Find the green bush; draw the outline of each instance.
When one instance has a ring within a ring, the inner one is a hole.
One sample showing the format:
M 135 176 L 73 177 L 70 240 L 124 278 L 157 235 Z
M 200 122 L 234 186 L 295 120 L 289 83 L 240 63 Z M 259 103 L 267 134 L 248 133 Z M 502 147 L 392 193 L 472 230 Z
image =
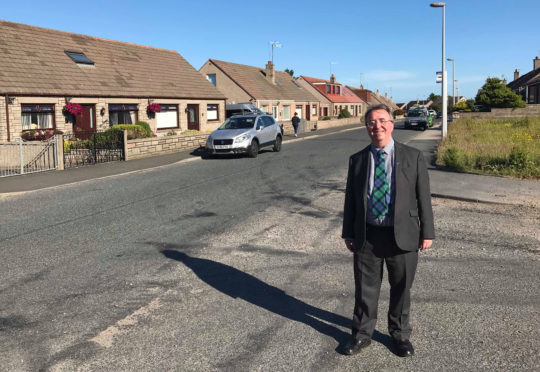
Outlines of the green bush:
M 321 120 L 326 121 L 331 120 L 331 117 L 327 116 L 325 116 L 321 118 Z
M 153 133 L 150 127 L 150 125 L 146 122 L 142 121 L 138 121 L 134 124 L 140 126 L 144 129 L 146 133 L 146 137 L 153 137 Z
M 455 147 L 449 147 L 443 151 L 443 153 L 441 157 L 444 165 L 450 168 L 455 169 L 459 171 L 464 171 L 466 167 L 466 158 L 465 153 L 461 150 Z
M 338 119 L 346 118 L 350 118 L 351 116 L 350 112 L 346 109 L 342 109 L 339 114 L 338 117 Z
M 126 124 L 119 124 L 113 126 L 106 131 L 107 132 L 118 131 L 122 131 L 126 130 L 128 132 L 127 135 L 128 141 L 129 139 L 146 138 L 147 134 L 143 127 L 138 125 Z
M 177 135 L 176 131 L 172 130 L 170 130 L 167 132 L 167 136 L 173 136 Z

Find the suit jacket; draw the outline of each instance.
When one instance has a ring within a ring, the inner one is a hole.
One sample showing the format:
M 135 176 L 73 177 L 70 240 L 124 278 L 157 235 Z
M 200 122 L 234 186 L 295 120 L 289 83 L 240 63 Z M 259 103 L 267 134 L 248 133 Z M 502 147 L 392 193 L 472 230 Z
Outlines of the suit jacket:
M 395 173 L 394 228 L 395 241 L 400 249 L 408 251 L 418 250 L 420 239 L 433 239 L 435 235 L 428 172 L 422 152 L 416 149 L 394 141 L 395 153 L 393 172 Z M 369 174 L 369 158 L 370 145 L 350 157 L 345 198 L 342 238 L 353 238 L 358 250 L 365 245 L 366 234 L 367 197 Z

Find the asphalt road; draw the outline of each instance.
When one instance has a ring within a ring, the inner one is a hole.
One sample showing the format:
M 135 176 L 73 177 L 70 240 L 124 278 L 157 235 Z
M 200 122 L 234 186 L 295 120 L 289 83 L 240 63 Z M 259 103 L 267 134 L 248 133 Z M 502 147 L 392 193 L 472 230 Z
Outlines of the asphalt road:
M 418 355 L 405 361 L 393 354 L 386 328 L 387 284 L 381 292 L 380 315 L 373 345 L 356 357 L 345 357 L 338 350 L 348 337 L 353 303 L 352 262 L 340 238 L 341 212 L 348 156 L 369 143 L 364 128 L 285 144 L 281 153 L 263 152 L 255 159 L 239 157 L 188 162 L 0 199 L 0 261 L 0 370 L 265 370 L 269 371 L 342 370 L 524 370 L 538 369 L 538 328 L 539 302 L 537 209 L 516 210 L 513 206 L 474 204 L 434 198 L 437 236 L 434 248 L 422 255 L 413 294 L 413 339 Z M 395 130 L 395 139 L 423 148 L 426 144 L 415 139 L 418 132 Z

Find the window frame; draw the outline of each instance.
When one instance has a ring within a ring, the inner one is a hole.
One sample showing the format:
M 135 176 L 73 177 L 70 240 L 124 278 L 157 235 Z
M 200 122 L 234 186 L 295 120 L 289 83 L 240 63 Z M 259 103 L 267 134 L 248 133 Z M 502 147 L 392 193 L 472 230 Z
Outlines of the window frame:
M 211 74 L 206 74 L 206 79 L 212 84 L 217 87 L 217 74 L 213 73 Z M 210 76 L 213 76 L 213 82 L 210 77 Z
M 180 125 L 179 106 L 178 104 L 158 104 L 162 107 L 160 112 L 165 111 L 176 111 L 176 126 L 170 127 L 158 127 L 158 121 L 157 117 L 159 113 L 156 113 L 156 130 L 179 129 Z M 170 107 L 174 107 L 175 109 L 176 110 L 171 110 Z
M 95 63 L 87 56 L 86 56 L 84 52 L 71 50 L 64 50 L 65 54 L 74 62 L 77 64 L 91 65 L 95 65 Z M 84 59 L 77 59 L 77 57 L 81 57 Z
M 126 112 L 124 111 L 131 112 L 135 112 L 135 119 L 133 123 L 127 125 L 132 125 L 136 123 L 139 119 L 139 106 L 137 103 L 133 104 L 110 104 L 112 103 L 108 104 L 109 120 L 109 125 L 111 126 L 121 124 L 127 124 L 125 123 L 112 124 L 111 115 L 111 113 L 118 112 Z M 117 107 L 122 107 L 120 108 L 115 108 Z
M 219 104 L 207 104 L 207 121 L 215 122 L 220 120 L 219 109 Z M 216 106 L 215 110 L 216 112 L 216 119 L 210 119 L 208 118 L 209 106 Z
M 37 130 L 52 130 L 56 129 L 55 110 L 55 104 L 47 103 L 25 103 L 21 105 L 21 129 L 24 133 L 26 131 Z M 38 114 L 41 113 L 50 113 L 52 118 L 51 122 L 53 126 L 49 128 L 23 129 L 22 119 L 23 114 L 32 114 L 34 113 Z M 37 110 L 25 111 L 22 109 L 25 107 L 37 107 Z M 50 106 L 52 109 L 45 111 L 46 110 L 41 110 L 41 106 Z

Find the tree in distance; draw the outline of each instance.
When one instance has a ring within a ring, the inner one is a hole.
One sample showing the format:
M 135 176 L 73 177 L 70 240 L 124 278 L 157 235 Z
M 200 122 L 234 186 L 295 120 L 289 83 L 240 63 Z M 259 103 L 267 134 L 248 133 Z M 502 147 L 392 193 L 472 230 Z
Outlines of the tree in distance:
M 508 108 L 525 107 L 525 103 L 520 95 L 515 93 L 503 83 L 500 79 L 495 77 L 496 78 L 487 78 L 486 82 L 478 92 L 475 99 L 476 104 L 489 107 L 502 108 Z

